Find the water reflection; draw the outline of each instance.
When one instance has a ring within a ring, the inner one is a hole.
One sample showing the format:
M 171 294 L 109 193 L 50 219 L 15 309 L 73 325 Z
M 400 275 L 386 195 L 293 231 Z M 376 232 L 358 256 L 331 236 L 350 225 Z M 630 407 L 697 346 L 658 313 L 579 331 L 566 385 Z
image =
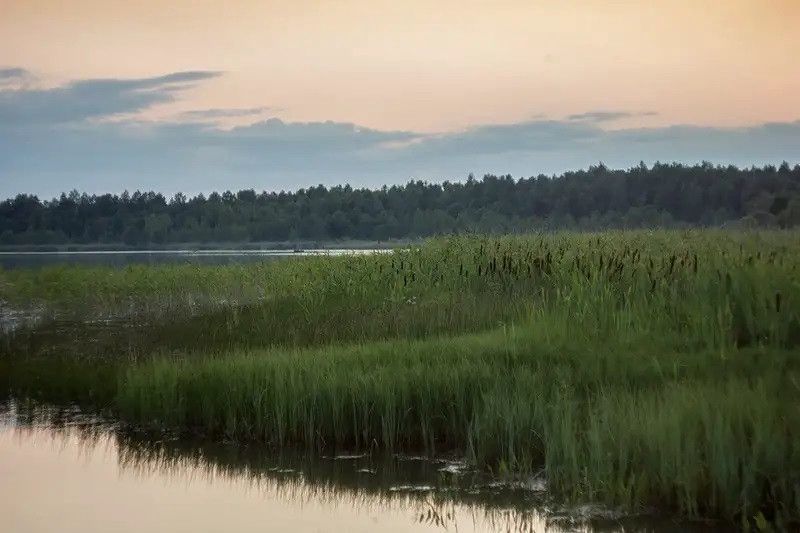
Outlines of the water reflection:
M 0 520 L 3 532 L 68 531 L 298 531 L 556 531 L 687 530 L 686 525 L 645 519 L 619 519 L 597 507 L 558 507 L 537 482 L 499 482 L 452 459 L 431 460 L 410 456 L 372 457 L 364 455 L 313 456 L 293 453 L 272 453 L 262 448 L 220 443 L 194 442 L 166 437 L 156 439 L 126 429 L 116 423 L 85 414 L 76 408 L 56 408 L 8 402 L 0 414 Z

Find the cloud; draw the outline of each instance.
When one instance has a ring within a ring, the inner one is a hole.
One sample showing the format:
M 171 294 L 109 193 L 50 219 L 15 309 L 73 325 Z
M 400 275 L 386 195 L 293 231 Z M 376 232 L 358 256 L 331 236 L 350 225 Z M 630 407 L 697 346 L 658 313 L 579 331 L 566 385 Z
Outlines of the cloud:
M 55 125 L 106 117 L 124 113 L 137 113 L 156 104 L 174 101 L 178 92 L 193 87 L 198 83 L 219 76 L 219 72 L 205 71 L 186 71 L 156 77 L 133 79 L 91 79 L 75 81 L 60 87 L 44 89 L 15 89 L 0 88 L 0 123 L 11 123 L 25 127 L 36 125 Z M 5 69 L 9 77 L 25 72 L 21 68 Z
M 343 150 L 357 150 L 381 147 L 385 143 L 411 140 L 420 136 L 412 132 L 398 131 L 383 131 L 359 126 L 355 124 L 329 121 L 321 122 L 302 122 L 288 123 L 276 118 L 269 119 L 246 126 L 236 127 L 222 137 L 241 146 L 252 145 L 257 149 L 265 145 L 283 149 L 306 151 L 310 154 L 320 151 Z
M 591 111 L 591 112 L 569 115 L 566 119 L 573 121 L 584 121 L 594 123 L 598 123 L 609 122 L 627 118 L 650 116 L 654 116 L 658 114 L 652 111 L 642 112 L 616 111 Z
M 548 121 L 478 127 L 467 131 L 432 136 L 400 131 L 382 131 L 336 122 L 290 123 L 273 118 L 250 126 L 223 130 L 196 123 L 86 123 L 68 128 L 42 128 L 35 132 L 0 133 L 0 198 L 27 191 L 49 197 L 73 188 L 93 192 L 153 189 L 170 194 L 177 191 L 194 193 L 225 189 L 289 190 L 321 183 L 377 187 L 414 178 L 435 180 L 462 179 L 469 173 L 510 173 L 516 176 L 558 173 L 602 162 L 613 168 L 633 166 L 639 162 L 678 161 L 690 163 L 702 161 L 743 166 L 788 161 L 793 164 L 800 162 L 800 122 L 765 124 L 746 128 L 678 127 L 610 130 L 571 121 Z
M 28 75 L 28 71 L 22 68 L 16 67 L 10 68 L 0 68 L 0 80 L 7 79 L 20 78 L 24 77 Z
M 17 67 L 9 67 L 7 68 L 0 68 L 0 91 L 21 89 L 25 87 L 33 78 L 32 74 L 25 69 Z
M 429 137 L 409 148 L 420 154 L 481 154 L 490 153 L 499 154 L 520 151 L 530 151 L 535 152 L 554 149 L 567 143 L 580 145 L 602 133 L 599 129 L 591 125 L 573 123 L 555 120 L 533 120 L 514 124 L 498 125 L 485 125 L 474 127 L 462 132 L 446 133 Z
M 262 115 L 269 112 L 274 112 L 278 110 L 270 107 L 257 107 L 253 108 L 218 108 L 191 110 L 180 113 L 177 117 L 178 120 L 215 122 L 221 119 L 248 117 Z
M 228 117 L 256 117 L 270 112 L 269 108 L 195 110 L 178 116 L 170 122 L 147 122 L 139 120 L 93 120 L 121 113 L 135 113 L 155 104 L 176 99 L 180 91 L 212 78 L 219 73 L 200 71 L 131 80 L 82 80 L 51 89 L 0 89 L 0 199 L 24 192 L 49 197 L 73 188 L 90 192 L 116 192 L 139 189 L 193 193 L 227 189 L 288 190 L 322 183 L 377 187 L 414 178 L 435 180 L 462 179 L 470 172 L 525 176 L 558 173 L 603 162 L 610 167 L 629 167 L 641 161 L 710 162 L 743 166 L 788 161 L 793 164 L 800 162 L 800 121 L 773 123 L 737 128 L 704 127 L 679 125 L 669 127 L 604 129 L 605 122 L 638 115 L 627 111 L 592 111 L 556 120 L 537 119 L 508 124 L 486 124 L 461 131 L 430 134 L 408 131 L 385 131 L 342 122 L 287 122 L 274 117 L 223 131 L 214 124 Z

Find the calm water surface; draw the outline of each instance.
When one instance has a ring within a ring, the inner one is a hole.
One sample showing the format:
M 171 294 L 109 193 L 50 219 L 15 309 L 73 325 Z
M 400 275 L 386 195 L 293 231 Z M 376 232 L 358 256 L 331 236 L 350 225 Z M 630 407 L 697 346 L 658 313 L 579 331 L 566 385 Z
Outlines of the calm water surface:
M 291 531 L 295 532 L 534 531 L 687 531 L 687 525 L 653 518 L 616 518 L 610 511 L 590 506 L 564 508 L 549 501 L 541 480 L 498 482 L 455 461 L 399 456 L 388 457 L 280 455 L 258 448 L 138 436 L 113 424 L 82 415 L 77 409 L 40 408 L 32 415 L 9 402 L 0 410 L 0 531 L 6 533 L 59 532 L 156 532 Z
M 33 252 L 0 252 L 0 267 L 7 268 L 36 267 L 61 264 L 77 264 L 123 266 L 130 264 L 190 263 L 199 264 L 224 264 L 283 259 L 316 255 L 336 255 L 382 253 L 388 252 L 388 249 L 343 249 L 311 249 L 298 251 L 288 250 L 231 250 L 227 249 L 209 250 L 185 250 L 85 251 Z

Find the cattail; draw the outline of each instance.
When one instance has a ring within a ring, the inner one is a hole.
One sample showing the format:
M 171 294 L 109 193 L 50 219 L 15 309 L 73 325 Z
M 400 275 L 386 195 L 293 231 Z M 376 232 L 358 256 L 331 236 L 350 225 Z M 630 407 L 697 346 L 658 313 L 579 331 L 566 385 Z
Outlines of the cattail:
M 775 296 L 775 308 L 777 312 L 781 312 L 781 293 L 776 291 Z

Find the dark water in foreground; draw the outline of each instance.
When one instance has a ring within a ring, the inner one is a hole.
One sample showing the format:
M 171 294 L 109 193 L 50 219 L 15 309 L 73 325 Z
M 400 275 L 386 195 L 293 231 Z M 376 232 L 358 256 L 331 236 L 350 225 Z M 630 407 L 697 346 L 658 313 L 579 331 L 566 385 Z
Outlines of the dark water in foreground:
M 121 429 L 118 425 L 82 415 L 77 409 L 37 408 L 35 412 L 23 412 L 12 401 L 0 407 L 0 529 L 3 533 L 141 531 L 202 532 L 231 531 L 355 532 L 392 531 L 687 531 L 688 525 L 650 517 L 618 518 L 609 510 L 592 506 L 562 507 L 549 500 L 542 478 L 501 483 L 456 461 L 397 456 L 377 458 L 364 455 L 327 457 L 271 453 L 259 448 L 149 438 Z
M 312 249 L 295 251 L 291 250 L 250 250 L 218 249 L 216 250 L 185 250 L 85 251 L 35 252 L 0 252 L 0 267 L 7 269 L 37 267 L 62 264 L 102 265 L 119 266 L 134 264 L 189 263 L 198 264 L 224 264 L 283 259 L 316 255 L 336 255 L 378 253 L 389 251 L 385 249 Z

